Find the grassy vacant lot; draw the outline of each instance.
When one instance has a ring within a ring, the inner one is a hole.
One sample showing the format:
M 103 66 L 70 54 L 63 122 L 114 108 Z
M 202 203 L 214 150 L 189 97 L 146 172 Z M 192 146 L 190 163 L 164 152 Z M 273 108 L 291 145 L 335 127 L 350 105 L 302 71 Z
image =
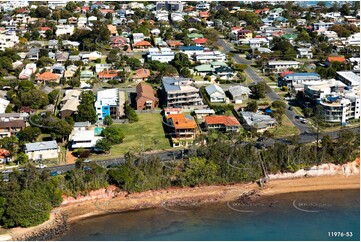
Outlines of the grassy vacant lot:
M 300 132 L 286 116 L 284 115 L 282 119 L 282 125 L 275 128 L 269 129 L 269 131 L 273 134 L 275 138 L 284 137 L 295 135 L 298 135 Z
M 121 127 L 125 136 L 122 144 L 116 145 L 112 147 L 110 156 L 118 156 L 123 155 L 130 150 L 141 151 L 142 147 L 142 143 L 144 142 L 144 150 L 159 150 L 164 149 L 171 148 L 169 141 L 165 136 L 162 124 L 162 117 L 160 114 L 150 113 L 146 113 L 142 114 L 139 114 L 139 121 L 135 123 L 125 124 L 113 124 L 120 127 Z

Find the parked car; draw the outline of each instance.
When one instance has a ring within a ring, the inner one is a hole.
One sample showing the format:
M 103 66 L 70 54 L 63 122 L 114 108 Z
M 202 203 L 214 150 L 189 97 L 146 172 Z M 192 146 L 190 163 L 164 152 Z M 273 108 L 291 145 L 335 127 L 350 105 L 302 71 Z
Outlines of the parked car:
M 82 162 L 87 163 L 89 163 L 93 161 L 90 159 L 86 159 Z
M 41 164 L 34 166 L 39 169 L 45 169 L 47 166 L 44 164 Z
M 305 119 L 303 119 L 302 118 L 301 123 L 306 124 L 309 122 Z
M 4 174 L 8 173 L 12 173 L 12 170 L 3 170 L 2 173 Z

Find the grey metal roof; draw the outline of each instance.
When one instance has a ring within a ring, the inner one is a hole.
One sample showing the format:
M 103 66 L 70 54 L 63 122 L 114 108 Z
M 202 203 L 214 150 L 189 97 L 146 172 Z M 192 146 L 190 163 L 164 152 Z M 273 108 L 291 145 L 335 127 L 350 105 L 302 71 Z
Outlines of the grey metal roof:
M 88 121 L 84 122 L 76 122 L 74 123 L 74 127 L 87 127 L 91 125 L 92 124 Z
M 228 91 L 230 92 L 233 97 L 234 97 L 246 94 L 249 95 L 251 94 L 251 90 L 247 87 L 239 85 L 240 86 L 233 86 L 229 87 Z
M 214 93 L 218 92 L 224 95 L 225 94 L 223 90 L 220 86 L 213 84 L 208 86 L 205 89 L 208 94 L 208 95 L 212 95 Z
M 174 91 L 181 90 L 180 86 L 180 82 L 185 81 L 190 81 L 190 78 L 176 77 L 163 77 L 162 80 L 163 86 L 166 92 L 170 91 Z
M 53 141 L 47 141 L 32 143 L 25 144 L 26 148 L 26 151 L 29 152 L 45 150 L 57 149 L 58 147 L 57 143 L 54 139 Z

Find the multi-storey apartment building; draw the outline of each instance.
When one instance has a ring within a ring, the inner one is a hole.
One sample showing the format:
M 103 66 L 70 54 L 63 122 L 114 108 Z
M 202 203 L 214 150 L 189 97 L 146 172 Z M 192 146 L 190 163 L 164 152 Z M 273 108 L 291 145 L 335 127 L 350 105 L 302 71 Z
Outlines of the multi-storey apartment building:
M 4 34 L 0 34 L 0 50 L 3 51 L 7 48 L 12 48 L 17 44 L 19 43 L 19 38 L 14 31 L 9 31 Z
M 125 93 L 121 91 L 120 91 L 116 88 L 112 89 L 110 89 L 99 91 L 98 91 L 96 100 L 95 105 L 96 112 L 98 117 L 98 120 L 102 120 L 108 115 L 112 117 L 113 118 L 117 118 L 123 116 L 124 114 Z
M 171 114 L 167 116 L 167 122 L 169 129 L 169 134 L 171 138 L 173 148 L 174 147 L 184 146 L 188 146 L 193 143 L 196 136 L 196 131 L 197 125 L 195 121 L 192 116 L 181 113 L 177 114 Z
M 162 88 L 165 105 L 168 107 L 174 107 L 193 106 L 204 105 L 200 96 L 198 88 L 192 86 L 192 82 L 190 78 L 174 77 L 162 77 Z

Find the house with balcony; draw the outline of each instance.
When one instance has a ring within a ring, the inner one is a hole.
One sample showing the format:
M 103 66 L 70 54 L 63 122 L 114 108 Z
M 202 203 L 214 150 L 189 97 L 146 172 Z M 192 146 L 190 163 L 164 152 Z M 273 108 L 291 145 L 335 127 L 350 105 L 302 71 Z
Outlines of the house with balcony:
M 148 48 L 148 52 L 147 57 L 149 60 L 155 61 L 159 61 L 163 63 L 168 63 L 173 60 L 175 56 L 175 52 L 174 52 L 169 48 L 160 48 L 160 50 L 157 48 Z
M 75 25 L 57 25 L 56 27 L 56 31 L 55 33 L 57 37 L 62 36 L 60 35 L 65 35 L 70 36 L 74 34 L 75 27 L 73 26 Z
M 179 114 L 171 114 L 167 116 L 167 125 L 166 125 L 168 129 L 167 133 L 168 133 L 171 139 L 172 146 L 175 147 L 187 147 L 193 144 L 194 140 L 196 136 L 197 125 L 195 121 L 192 116 L 185 114 L 181 113 Z
M 137 92 L 136 101 L 136 110 L 154 109 L 157 105 L 158 103 L 158 98 L 155 97 L 155 95 L 156 91 L 149 85 L 145 83 L 139 83 L 136 88 L 136 94 Z
M 60 149 L 56 141 L 54 140 L 52 141 L 45 141 L 25 144 L 25 153 L 29 158 L 29 160 L 35 161 L 39 160 L 56 159 L 59 157 Z
M 108 115 L 112 117 L 113 118 L 118 118 L 124 116 L 125 93 L 126 92 L 120 91 L 116 88 L 112 88 L 114 89 L 109 89 L 98 91 L 95 104 L 96 113 L 97 113 L 98 120 L 102 120 Z
M 205 128 L 205 129 L 209 131 L 212 130 L 216 130 L 223 133 L 226 132 L 238 132 L 241 126 L 241 125 L 238 120 L 234 117 L 220 115 L 217 115 L 213 116 L 207 116 L 204 118 Z
M 26 127 L 26 121 L 24 120 L 6 120 L 0 122 L 0 138 L 13 136 L 15 135 Z
M 19 37 L 17 36 L 15 31 L 9 31 L 5 33 L 0 33 L 0 51 L 5 51 L 5 49 L 9 48 L 13 48 L 15 45 L 19 43 Z
M 311 59 L 313 58 L 313 54 L 311 49 L 307 48 L 297 48 L 297 58 L 306 58 Z
M 192 87 L 193 82 L 190 78 L 176 77 L 162 77 L 162 90 L 164 99 L 164 103 L 166 107 L 177 107 L 192 106 L 196 106 L 203 105 L 202 99 L 199 94 L 199 89 L 193 86 Z
M 266 72 L 275 73 L 281 73 L 281 72 L 289 70 L 290 68 L 297 69 L 299 68 L 299 65 L 300 63 L 296 61 L 269 61 L 267 66 L 265 70 Z

